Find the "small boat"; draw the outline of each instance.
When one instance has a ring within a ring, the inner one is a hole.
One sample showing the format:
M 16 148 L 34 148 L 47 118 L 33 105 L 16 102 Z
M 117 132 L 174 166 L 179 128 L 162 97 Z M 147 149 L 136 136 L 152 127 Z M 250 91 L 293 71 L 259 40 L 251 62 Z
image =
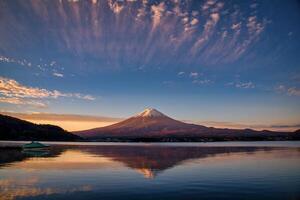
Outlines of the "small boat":
M 22 146 L 23 150 L 48 150 L 50 146 L 48 145 L 43 144 L 35 141 L 30 142 L 32 143 L 26 144 Z

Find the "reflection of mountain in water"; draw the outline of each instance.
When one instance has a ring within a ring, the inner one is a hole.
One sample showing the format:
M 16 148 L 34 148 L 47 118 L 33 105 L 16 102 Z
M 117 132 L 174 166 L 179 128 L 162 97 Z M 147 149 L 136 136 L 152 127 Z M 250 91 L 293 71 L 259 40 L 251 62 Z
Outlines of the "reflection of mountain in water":
M 184 161 L 192 159 L 204 158 L 214 156 L 218 154 L 222 154 L 242 152 L 252 153 L 259 150 L 271 150 L 275 148 L 267 147 L 194 147 L 172 146 L 144 146 L 140 145 L 136 146 L 115 145 L 111 146 L 101 146 L 85 148 L 84 150 L 92 154 L 103 156 L 122 163 L 131 168 L 136 170 L 141 173 L 147 178 L 153 178 L 160 173 L 168 169 L 180 164 Z
M 14 162 L 26 160 L 26 159 L 37 156 L 42 157 L 58 157 L 65 152 L 72 150 L 80 151 L 91 154 L 94 156 L 105 157 L 115 161 L 120 162 L 131 168 L 136 170 L 141 173 L 147 178 L 154 178 L 158 174 L 183 162 L 190 159 L 196 159 L 209 157 L 221 154 L 225 154 L 242 152 L 251 153 L 260 150 L 272 150 L 275 148 L 267 147 L 207 147 L 185 146 L 180 146 L 140 145 L 105 145 L 101 146 L 53 146 L 47 155 L 46 153 L 38 154 L 29 154 L 20 150 L 12 149 L 5 150 L 0 153 L 0 166 L 6 165 Z

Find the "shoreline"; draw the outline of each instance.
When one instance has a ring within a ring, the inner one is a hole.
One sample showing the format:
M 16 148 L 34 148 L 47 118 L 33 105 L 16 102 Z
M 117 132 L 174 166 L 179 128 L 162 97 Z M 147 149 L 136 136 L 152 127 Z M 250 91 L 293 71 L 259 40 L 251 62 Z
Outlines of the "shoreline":
M 293 147 L 300 148 L 300 141 L 230 141 L 208 142 L 81 142 L 59 141 L 39 141 L 39 142 L 53 146 L 59 146 L 63 145 L 70 146 L 109 146 L 113 145 L 122 146 L 122 145 L 127 146 L 141 146 L 145 145 L 154 146 L 188 146 L 211 147 L 259 147 L 263 146 L 272 147 Z M 27 143 L 31 141 L 6 141 L 0 140 L 0 149 L 21 149 L 22 145 Z

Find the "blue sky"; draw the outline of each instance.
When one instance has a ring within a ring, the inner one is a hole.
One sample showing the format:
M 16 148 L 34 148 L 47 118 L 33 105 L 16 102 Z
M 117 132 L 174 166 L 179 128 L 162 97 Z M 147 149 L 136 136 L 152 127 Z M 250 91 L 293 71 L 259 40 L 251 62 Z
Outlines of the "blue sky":
M 276 124 L 291 125 L 300 123 L 300 25 L 300 2 L 295 0 L 281 1 L 217 1 L 213 0 L 201 1 L 152 1 L 148 0 L 140 1 L 85 1 L 81 0 L 65 1 L 27 1 L 5 0 L 0 2 L 0 107 L 2 112 L 16 112 L 25 113 L 32 112 L 127 117 L 148 107 L 153 107 L 175 118 L 194 121 L 213 121 L 252 124 Z

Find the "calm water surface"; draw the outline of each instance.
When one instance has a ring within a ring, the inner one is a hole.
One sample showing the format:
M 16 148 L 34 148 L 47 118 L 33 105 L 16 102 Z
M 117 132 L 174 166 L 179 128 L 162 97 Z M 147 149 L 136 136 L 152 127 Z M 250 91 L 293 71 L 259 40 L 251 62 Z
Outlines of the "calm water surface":
M 51 149 L 46 152 L 23 152 L 19 150 L 6 150 L 0 149 L 0 199 L 6 200 L 17 199 L 129 199 L 253 199 L 300 199 L 300 142 L 231 142 L 229 143 L 184 143 L 168 144 L 84 143 L 80 145 L 73 143 L 51 143 Z

